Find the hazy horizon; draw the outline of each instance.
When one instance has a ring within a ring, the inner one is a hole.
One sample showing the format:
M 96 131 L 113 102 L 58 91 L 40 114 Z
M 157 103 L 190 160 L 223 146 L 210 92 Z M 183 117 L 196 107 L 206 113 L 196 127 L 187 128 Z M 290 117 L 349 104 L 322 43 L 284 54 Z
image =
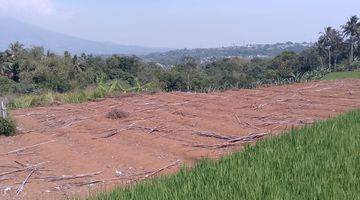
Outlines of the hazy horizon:
M 240 1 L 230 0 L 223 2 L 212 0 L 195 0 L 171 1 L 159 0 L 155 2 L 151 2 L 143 0 L 121 1 L 109 0 L 105 2 L 79 0 L 75 2 L 68 0 L 19 0 L 15 1 L 7 0 L 0 0 L 0 13 L 4 16 L 14 18 L 53 31 L 89 40 L 112 42 L 118 44 L 170 48 L 205 48 L 247 44 L 252 43 L 264 44 L 290 41 L 295 42 L 313 42 L 325 26 L 338 27 L 352 15 L 359 15 L 360 1 L 350 0 L 341 2 L 320 0 L 315 2 L 308 0 L 297 2 L 290 2 L 283 0 L 271 1 Z

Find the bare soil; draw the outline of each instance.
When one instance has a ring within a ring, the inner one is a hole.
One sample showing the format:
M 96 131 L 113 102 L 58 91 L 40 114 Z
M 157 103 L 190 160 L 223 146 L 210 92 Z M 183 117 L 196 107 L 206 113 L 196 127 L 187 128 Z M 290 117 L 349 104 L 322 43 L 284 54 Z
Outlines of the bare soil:
M 192 165 L 204 157 L 217 158 L 241 149 L 241 145 L 229 148 L 210 148 L 210 146 L 226 143 L 227 137 L 231 139 L 252 134 L 269 133 L 275 135 L 294 127 L 299 127 L 332 117 L 349 110 L 360 108 L 360 80 L 342 80 L 338 81 L 327 81 L 271 87 L 265 87 L 249 90 L 232 90 L 207 94 L 185 93 L 178 92 L 168 93 L 144 94 L 120 98 L 110 98 L 100 101 L 73 105 L 69 104 L 11 111 L 11 115 L 17 122 L 21 133 L 11 137 L 0 137 L 0 199 L 62 199 L 79 196 L 83 197 L 93 193 L 110 189 L 117 185 L 124 185 L 165 174 L 176 172 L 179 168 L 179 163 Z M 128 113 L 127 117 L 115 120 L 106 118 L 106 114 L 115 109 Z M 16 196 L 18 188 L 29 175 L 22 191 Z M 32 166 L 40 163 L 37 167 Z M 208 149 L 203 147 L 209 145 Z

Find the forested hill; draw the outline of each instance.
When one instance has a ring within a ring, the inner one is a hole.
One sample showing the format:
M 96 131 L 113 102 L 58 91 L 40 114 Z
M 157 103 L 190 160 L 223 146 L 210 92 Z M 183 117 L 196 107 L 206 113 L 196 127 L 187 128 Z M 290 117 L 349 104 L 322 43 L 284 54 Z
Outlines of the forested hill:
M 196 59 L 202 63 L 207 63 L 212 62 L 219 59 L 230 57 L 255 58 L 254 57 L 266 58 L 269 57 L 274 57 L 280 54 L 285 51 L 292 51 L 298 53 L 306 49 L 312 45 L 311 43 L 298 43 L 286 42 L 288 43 L 264 44 L 258 44 L 242 46 L 236 46 L 216 48 L 208 48 L 188 49 L 184 49 L 174 50 L 162 53 L 152 53 L 143 57 L 144 59 L 148 61 L 160 63 L 164 65 L 173 65 L 181 63 L 184 57 L 192 57 Z

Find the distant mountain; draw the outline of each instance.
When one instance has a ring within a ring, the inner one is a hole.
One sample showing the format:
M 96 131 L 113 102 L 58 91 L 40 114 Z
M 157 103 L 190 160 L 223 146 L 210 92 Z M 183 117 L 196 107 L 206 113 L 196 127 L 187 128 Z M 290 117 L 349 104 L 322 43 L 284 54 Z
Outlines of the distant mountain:
M 10 18 L 0 16 L 0 51 L 7 49 L 10 43 L 18 41 L 29 47 L 33 45 L 42 46 L 47 50 L 48 49 L 54 52 L 62 54 L 66 50 L 72 53 L 85 53 L 107 55 L 111 54 L 138 55 L 143 55 L 156 52 L 163 52 L 170 49 L 154 48 L 135 46 L 121 45 L 108 42 L 98 42 L 87 40 L 58 33 L 48 30 Z
M 201 63 L 206 63 L 214 61 L 220 59 L 229 57 L 233 57 L 254 58 L 254 57 L 267 58 L 273 57 L 280 54 L 285 51 L 289 51 L 300 52 L 304 50 L 312 45 L 312 43 L 298 43 L 286 42 L 288 43 L 264 44 L 255 44 L 243 46 L 236 46 L 216 48 L 209 48 L 187 49 L 172 50 L 167 52 L 159 53 L 152 53 L 142 57 L 144 59 L 147 61 L 160 63 L 164 65 L 172 65 L 180 63 L 184 57 L 192 57 L 196 59 Z

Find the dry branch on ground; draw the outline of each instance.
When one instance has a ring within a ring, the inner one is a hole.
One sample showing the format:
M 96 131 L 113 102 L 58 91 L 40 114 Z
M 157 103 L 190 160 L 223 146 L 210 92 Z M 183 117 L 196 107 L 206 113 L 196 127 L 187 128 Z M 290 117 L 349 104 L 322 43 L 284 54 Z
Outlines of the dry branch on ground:
M 271 133 L 258 133 L 254 134 L 251 134 L 247 136 L 228 140 L 225 143 L 212 145 L 206 144 L 201 144 L 191 145 L 191 147 L 204 148 L 214 149 L 225 148 L 229 147 L 234 146 L 245 143 L 253 142 L 257 140 L 270 134 Z
M 237 138 L 234 136 L 230 136 L 222 135 L 217 133 L 211 132 L 196 132 L 192 134 L 203 137 L 207 137 L 219 139 L 224 140 L 231 140 Z
M 48 162 L 41 162 L 43 163 L 39 163 L 34 165 L 27 165 L 27 167 L 22 168 L 6 172 L 0 173 L 0 177 L 16 173 L 24 172 L 25 171 L 39 168 L 42 165 Z
M 31 171 L 25 179 L 21 184 L 17 190 L 16 193 L 18 196 L 24 189 L 26 184 L 30 178 L 35 172 L 37 170 L 33 169 Z
M 98 172 L 90 173 L 74 175 L 63 175 L 60 177 L 48 177 L 42 178 L 50 182 L 62 181 L 67 180 L 75 179 L 86 178 L 92 177 L 98 175 L 102 173 L 101 171 Z
M 43 145 L 54 142 L 57 140 L 53 140 L 49 141 L 43 142 L 37 144 L 21 148 L 11 151 L 5 154 L 7 155 L 20 153 L 27 150 L 38 147 L 42 145 Z

